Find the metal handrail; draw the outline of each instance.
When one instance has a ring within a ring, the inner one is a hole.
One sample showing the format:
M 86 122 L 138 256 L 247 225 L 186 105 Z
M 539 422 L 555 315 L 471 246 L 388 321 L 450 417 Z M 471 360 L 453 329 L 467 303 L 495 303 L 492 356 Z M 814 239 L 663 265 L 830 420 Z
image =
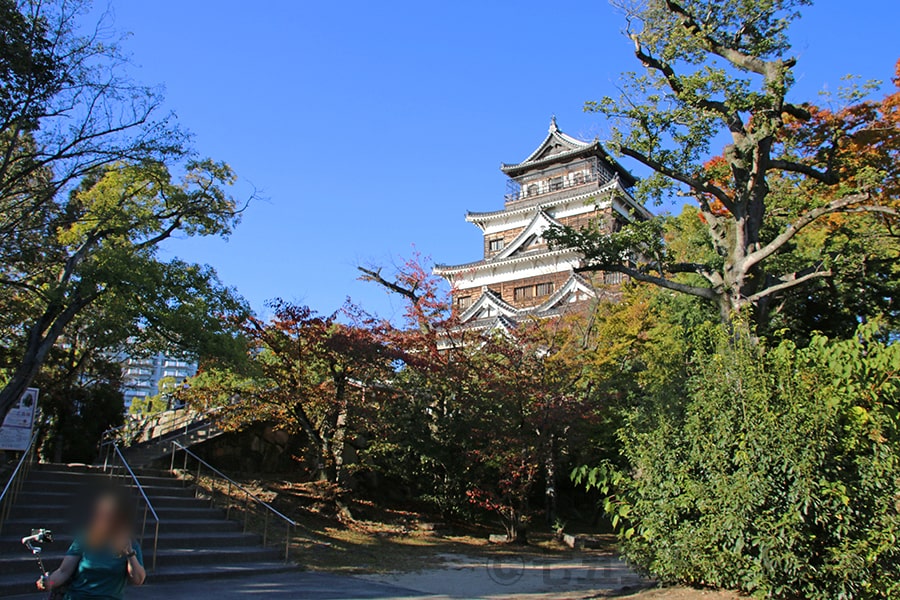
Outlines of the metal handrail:
M 1 532 L 9 515 L 11 509 L 15 502 L 29 471 L 33 463 L 34 453 L 37 447 L 36 442 L 39 432 L 35 432 L 3 489 L 0 493 L 0 530 Z
M 187 473 L 187 460 L 189 455 L 198 463 L 196 479 L 196 485 L 199 489 L 199 483 L 201 472 L 201 466 L 225 481 L 228 485 L 227 497 L 231 498 L 232 487 L 244 494 L 244 531 L 246 532 L 248 525 L 248 506 L 251 501 L 255 504 L 265 509 L 264 518 L 263 545 L 267 542 L 268 536 L 269 514 L 274 515 L 286 524 L 285 545 L 285 562 L 289 562 L 291 535 L 292 528 L 297 527 L 298 523 L 285 515 L 257 496 L 244 486 L 214 467 L 185 446 L 176 441 L 171 441 L 172 447 L 170 471 L 175 472 L 175 455 L 178 450 L 184 452 L 184 466 L 183 471 Z M 214 488 L 210 489 L 211 502 L 214 502 Z M 226 516 L 230 516 L 230 502 L 226 510 Z
M 183 408 L 168 410 L 139 419 L 129 421 L 122 425 L 104 431 L 101 437 L 101 443 L 116 441 L 129 446 L 139 443 L 150 443 L 175 434 L 186 434 L 210 425 L 211 416 L 221 409 L 217 407 L 202 412 Z M 167 414 L 174 413 L 180 411 L 185 413 L 168 422 L 160 431 L 156 431 L 154 436 L 140 440 L 140 436 L 148 430 L 148 425 L 155 422 L 150 428 L 152 430 L 160 427 L 160 423 Z
M 124 456 L 116 441 L 107 442 L 107 447 L 112 449 L 138 491 L 144 502 L 144 511 L 140 541 L 141 545 L 143 545 L 146 529 L 148 515 L 152 517 L 155 523 L 151 570 L 156 570 L 160 520 L 157 513 L 145 491 L 143 486 Z M 105 473 L 109 467 L 111 477 L 113 474 L 113 468 L 109 462 L 110 454 L 108 449 L 107 454 L 103 467 Z

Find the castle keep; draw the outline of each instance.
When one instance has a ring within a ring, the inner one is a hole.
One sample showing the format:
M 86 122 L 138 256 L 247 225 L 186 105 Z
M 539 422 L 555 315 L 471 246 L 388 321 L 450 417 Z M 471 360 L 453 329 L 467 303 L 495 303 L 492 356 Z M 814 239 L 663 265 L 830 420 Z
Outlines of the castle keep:
M 585 142 L 563 133 L 553 118 L 546 139 L 526 158 L 517 164 L 501 164 L 501 170 L 509 177 L 504 209 L 488 212 L 469 212 L 465 218 L 483 231 L 483 259 L 464 264 L 435 266 L 435 273 L 447 279 L 453 287 L 453 300 L 466 326 L 490 329 L 498 325 L 509 326 L 526 317 L 551 317 L 597 297 L 599 287 L 619 284 L 623 277 L 617 273 L 594 273 L 586 277 L 576 272 L 583 262 L 575 250 L 550 248 L 541 234 L 553 224 L 583 227 L 593 222 L 612 231 L 631 220 L 649 218 L 650 214 L 632 198 L 628 191 L 635 183 L 634 177 L 603 149 L 597 140 Z

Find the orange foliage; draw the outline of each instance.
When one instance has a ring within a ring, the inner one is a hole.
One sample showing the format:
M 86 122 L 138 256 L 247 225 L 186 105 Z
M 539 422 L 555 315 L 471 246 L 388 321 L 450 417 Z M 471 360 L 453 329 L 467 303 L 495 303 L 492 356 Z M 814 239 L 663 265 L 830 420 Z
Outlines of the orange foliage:
M 811 119 L 805 123 L 789 121 L 787 130 L 800 144 L 800 150 L 805 156 L 806 162 L 820 168 L 834 167 L 842 184 L 846 186 L 870 187 L 869 182 L 861 180 L 875 171 L 884 175 L 876 187 L 881 203 L 890 204 L 896 202 L 900 196 L 900 173 L 897 168 L 900 157 L 900 60 L 897 61 L 893 79 L 894 91 L 879 100 L 868 100 L 833 111 L 827 108 L 809 107 Z M 827 189 L 820 190 L 826 197 L 830 195 Z

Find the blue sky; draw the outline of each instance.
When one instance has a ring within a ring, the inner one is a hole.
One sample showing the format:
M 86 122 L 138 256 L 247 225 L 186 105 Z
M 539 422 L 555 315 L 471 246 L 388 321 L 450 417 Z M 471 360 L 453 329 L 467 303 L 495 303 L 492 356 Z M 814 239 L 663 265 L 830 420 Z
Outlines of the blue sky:
M 611 94 L 620 72 L 637 69 L 628 44 L 621 34 L 621 18 L 605 0 L 415 2 L 190 0 L 110 0 L 114 28 L 133 33 L 127 47 L 137 66 L 136 79 L 165 86 L 168 106 L 194 135 L 198 153 L 229 162 L 243 180 L 240 194 L 255 186 L 266 199 L 253 205 L 230 240 L 174 240 L 166 249 L 167 254 L 213 265 L 226 283 L 236 286 L 260 312 L 266 299 L 278 297 L 308 304 L 323 313 L 337 309 L 347 296 L 388 318 L 400 312 L 400 304 L 373 285 L 356 281 L 356 264 L 398 262 L 417 250 L 441 263 L 477 259 L 481 249 L 479 230 L 464 221 L 464 211 L 500 209 L 505 185 L 498 163 L 520 161 L 542 140 L 552 113 L 566 133 L 585 138 L 606 135 L 601 118 L 581 112 L 584 101 Z M 900 50 L 896 29 L 900 14 L 895 0 L 819 0 L 793 28 L 795 51 L 800 58 L 795 99 L 813 99 L 822 87 L 837 87 L 841 76 L 850 73 L 888 81 Z

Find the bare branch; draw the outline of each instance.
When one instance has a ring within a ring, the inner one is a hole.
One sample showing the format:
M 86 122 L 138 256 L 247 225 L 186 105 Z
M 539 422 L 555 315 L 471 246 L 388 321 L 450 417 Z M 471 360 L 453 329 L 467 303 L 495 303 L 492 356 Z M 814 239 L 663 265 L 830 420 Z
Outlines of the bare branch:
M 803 229 L 825 215 L 836 213 L 864 212 L 879 213 L 894 216 L 900 216 L 900 211 L 891 207 L 876 205 L 864 205 L 863 203 L 870 199 L 870 194 L 866 192 L 847 196 L 832 201 L 820 207 L 810 210 L 791 223 L 784 231 L 763 247 L 747 255 L 743 265 L 744 269 L 747 270 L 775 253 Z
M 697 192 L 709 194 L 713 196 L 721 202 L 729 211 L 733 210 L 733 201 L 724 190 L 714 185 L 670 168 L 644 154 L 641 152 L 626 146 L 619 147 L 620 153 L 635 159 L 656 171 L 670 178 L 680 182 L 688 186 Z
M 364 275 L 360 278 L 365 281 L 369 281 L 374 282 L 384 287 L 393 292 L 401 295 L 405 297 L 415 304 L 419 304 L 418 303 L 422 297 L 416 293 L 416 288 L 407 288 L 394 281 L 389 281 L 381 275 L 381 268 L 375 269 L 369 269 L 358 265 L 357 269 Z
M 744 135 L 744 125 L 738 113 L 729 109 L 724 102 L 697 97 L 689 98 L 684 92 L 684 87 L 680 78 L 670 64 L 656 58 L 645 51 L 637 34 L 632 33 L 630 36 L 634 44 L 634 52 L 639 61 L 647 68 L 658 71 L 664 78 L 676 97 L 686 103 L 718 114 L 733 133 Z
M 793 273 L 783 276 L 776 281 L 780 282 L 770 286 L 748 297 L 749 302 L 756 303 L 761 299 L 805 283 L 813 279 L 831 276 L 833 272 L 829 269 L 821 269 L 817 266 L 807 270 Z
M 834 173 L 830 169 L 826 171 L 821 171 L 805 164 L 785 159 L 769 159 L 769 166 L 773 168 L 805 175 L 827 185 L 836 185 L 839 181 L 839 177 Z
M 588 265 L 577 268 L 575 272 L 594 272 L 598 271 L 617 272 L 627 275 L 638 281 L 649 283 L 668 289 L 710 300 L 716 300 L 718 295 L 715 289 L 684 284 L 667 279 L 663 277 L 651 275 L 634 268 L 619 264 L 609 263 L 593 263 Z

